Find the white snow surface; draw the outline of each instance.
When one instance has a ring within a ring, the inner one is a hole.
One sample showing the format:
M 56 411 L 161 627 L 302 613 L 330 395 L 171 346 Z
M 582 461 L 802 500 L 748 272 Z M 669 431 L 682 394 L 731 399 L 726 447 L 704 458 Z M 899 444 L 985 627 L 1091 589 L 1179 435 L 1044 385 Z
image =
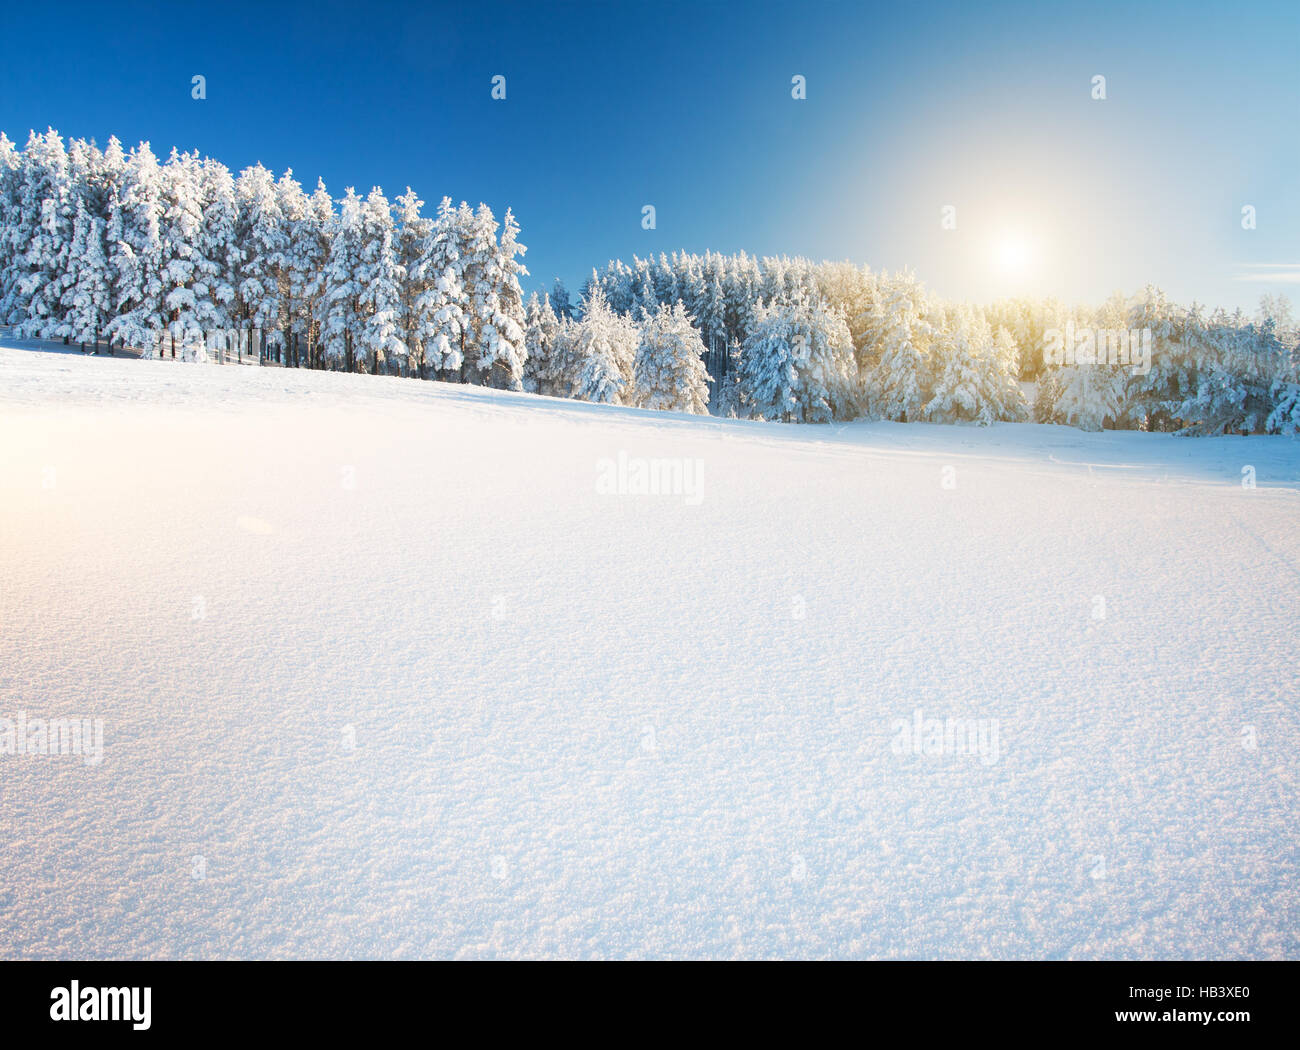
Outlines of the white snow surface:
M 1222 958 L 1299 956 L 1297 614 L 1300 609 L 1300 442 L 1283 438 L 1192 439 L 1028 425 L 781 426 L 628 410 L 412 380 L 92 357 L 10 340 L 0 351 L 0 717 L 103 719 L 103 758 L 0 754 L 0 955 L 13 958 L 704 957 Z M 701 498 L 601 493 L 599 460 L 620 456 L 703 461 Z M 996 720 L 998 755 L 898 752 L 898 728 L 921 717 Z

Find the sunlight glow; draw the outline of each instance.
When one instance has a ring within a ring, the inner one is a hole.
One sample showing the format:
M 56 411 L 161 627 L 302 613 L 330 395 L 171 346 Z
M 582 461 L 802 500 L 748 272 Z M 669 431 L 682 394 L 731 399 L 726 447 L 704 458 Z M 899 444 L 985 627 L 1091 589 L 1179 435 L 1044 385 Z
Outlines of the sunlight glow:
M 1026 274 L 1033 260 L 1033 253 L 1027 239 L 1017 234 L 1006 234 L 1001 237 L 994 246 L 994 259 L 1003 273 L 1009 276 L 1022 276 Z

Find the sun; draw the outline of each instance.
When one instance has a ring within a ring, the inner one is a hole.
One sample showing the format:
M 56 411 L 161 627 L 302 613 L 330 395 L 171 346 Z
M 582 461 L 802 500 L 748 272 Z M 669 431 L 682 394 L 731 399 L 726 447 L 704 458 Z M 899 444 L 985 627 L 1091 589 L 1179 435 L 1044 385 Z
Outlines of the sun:
M 1026 274 L 1033 260 L 1033 252 L 1027 239 L 1017 233 L 1008 233 L 999 238 L 994 246 L 993 257 L 999 268 L 1007 275 L 1016 276 Z

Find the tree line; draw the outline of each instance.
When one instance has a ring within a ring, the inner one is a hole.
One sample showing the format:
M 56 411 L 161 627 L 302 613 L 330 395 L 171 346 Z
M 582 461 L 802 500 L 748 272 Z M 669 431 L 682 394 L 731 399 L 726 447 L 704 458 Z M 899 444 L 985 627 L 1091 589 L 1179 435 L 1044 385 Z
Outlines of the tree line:
M 260 163 L 235 174 L 217 160 L 175 150 L 161 163 L 146 142 L 126 152 L 115 137 L 102 149 L 80 138 L 67 145 L 53 129 L 30 136 L 23 151 L 0 133 L 0 317 L 22 336 L 142 348 L 147 353 L 205 357 L 213 337 L 245 332 L 241 354 L 256 332 L 258 356 L 289 366 L 435 376 L 520 390 L 524 356 L 521 246 L 518 225 L 509 209 L 499 224 L 488 207 L 442 200 L 433 217 L 422 214 L 423 203 L 410 189 L 391 203 L 378 187 L 362 198 L 351 188 L 336 202 L 320 180 L 309 195 L 288 170 L 278 180 Z
M 1300 424 L 1296 331 L 1284 299 L 1265 302 L 1258 317 L 1173 305 L 1157 287 L 1089 309 L 1042 299 L 953 304 L 929 293 L 914 275 L 788 257 L 677 253 L 594 269 L 575 304 L 561 283 L 523 300 L 524 254 L 515 217 L 443 198 L 432 216 L 411 188 L 391 202 L 377 186 L 362 198 L 351 187 L 336 201 L 320 180 L 309 194 L 288 170 L 278 179 L 260 163 L 235 174 L 217 160 L 174 150 L 161 162 L 145 142 L 126 152 L 115 137 L 104 148 L 50 131 L 30 135 L 22 151 L 0 132 L 0 318 L 24 337 L 141 348 L 146 355 L 206 359 L 216 346 L 289 367 L 325 368 L 465 382 L 612 404 L 790 422 L 823 422 L 861 418 L 938 422 L 1020 420 L 1193 433 L 1298 432 Z M 1153 351 L 1142 370 L 1091 348 L 1053 357 L 1063 335 L 1096 331 L 1148 331 Z
M 587 298 L 597 291 L 614 312 L 641 317 L 661 304 L 680 302 L 694 319 L 707 348 L 715 411 L 756 418 L 819 422 L 863 417 L 901 421 L 961 422 L 1029 421 L 1075 425 L 1088 430 L 1135 429 L 1193 434 L 1300 433 L 1300 334 L 1286 297 L 1265 296 L 1256 315 L 1172 303 L 1161 289 L 1150 284 L 1132 296 L 1117 294 L 1098 307 L 1066 305 L 1052 298 L 1003 300 L 985 305 L 952 302 L 928 292 L 912 272 L 881 273 L 847 262 L 813 262 L 804 258 L 675 253 L 594 269 L 583 290 Z M 1148 334 L 1151 359 L 1141 367 L 1106 348 L 1106 333 Z

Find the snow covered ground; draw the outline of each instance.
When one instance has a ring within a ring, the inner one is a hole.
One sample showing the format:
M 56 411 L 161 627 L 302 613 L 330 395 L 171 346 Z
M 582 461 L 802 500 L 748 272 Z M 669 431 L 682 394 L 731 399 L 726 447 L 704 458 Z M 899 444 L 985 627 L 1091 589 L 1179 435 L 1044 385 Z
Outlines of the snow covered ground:
M 1300 442 L 1279 438 L 1182 439 L 1025 425 L 784 427 L 632 411 L 397 379 L 102 358 L 0 347 L 0 718 L 102 720 L 102 755 L 0 754 L 0 953 L 7 957 L 1271 957 L 1300 955 L 1298 631 L 1300 589 Z M 675 494 L 637 494 L 640 468 L 681 483 Z

